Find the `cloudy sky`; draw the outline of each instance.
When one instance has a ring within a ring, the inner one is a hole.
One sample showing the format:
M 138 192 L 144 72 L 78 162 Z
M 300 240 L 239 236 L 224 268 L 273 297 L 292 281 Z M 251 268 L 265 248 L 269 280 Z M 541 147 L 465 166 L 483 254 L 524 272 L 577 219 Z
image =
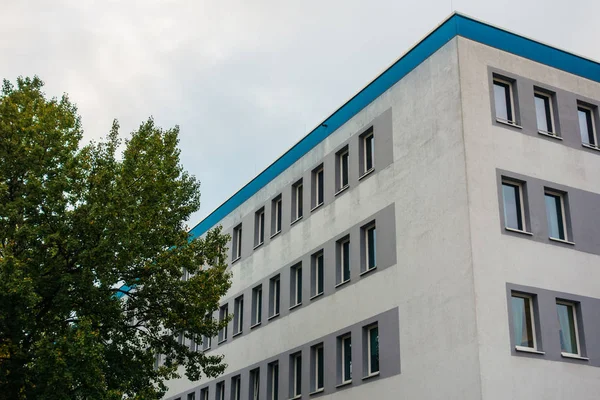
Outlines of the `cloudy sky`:
M 79 108 L 87 140 L 100 138 L 106 134 L 114 117 L 120 121 L 123 133 L 128 133 L 151 115 L 161 127 L 180 126 L 183 166 L 202 181 L 202 207 L 188 222 L 192 227 L 274 160 L 365 85 L 450 14 L 452 8 L 482 20 L 600 61 L 600 0 L 417 0 L 278 0 L 138 0 L 101 1 L 85 0 L 0 0 L 0 77 L 14 81 L 17 76 L 39 75 L 45 82 L 47 95 L 59 96 L 66 91 Z

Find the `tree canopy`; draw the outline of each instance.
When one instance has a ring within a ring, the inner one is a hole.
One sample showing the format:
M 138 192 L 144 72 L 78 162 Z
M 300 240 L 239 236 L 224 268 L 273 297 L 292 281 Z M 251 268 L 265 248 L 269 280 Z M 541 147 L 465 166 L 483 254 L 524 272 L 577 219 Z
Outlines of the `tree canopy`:
M 149 119 L 122 141 L 117 121 L 104 140 L 83 145 L 81 121 L 76 108 L 66 95 L 59 99 L 45 97 L 42 80 L 35 78 L 18 78 L 15 85 L 5 80 L 0 97 L 0 397 L 15 399 L 84 399 L 160 398 L 166 389 L 163 381 L 177 376 L 178 367 L 184 367 L 187 377 L 196 381 L 202 374 L 213 377 L 223 372 L 225 365 L 221 356 L 205 354 L 177 340 L 180 332 L 195 340 L 215 335 L 224 323 L 207 317 L 215 311 L 230 285 L 225 256 L 229 238 L 217 228 L 192 241 L 184 223 L 200 206 L 199 182 L 182 168 L 178 146 L 179 127 L 163 130 Z M 156 354 L 162 354 L 162 364 L 155 365 Z M 182 280 L 182 271 L 187 271 L 191 278 Z M 125 294 L 123 285 L 133 288 Z

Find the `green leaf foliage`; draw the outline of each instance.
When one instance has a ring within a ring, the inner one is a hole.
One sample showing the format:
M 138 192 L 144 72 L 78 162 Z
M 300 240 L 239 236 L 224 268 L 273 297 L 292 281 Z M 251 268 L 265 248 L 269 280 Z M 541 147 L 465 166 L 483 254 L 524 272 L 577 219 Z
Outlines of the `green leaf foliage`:
M 205 354 L 178 342 L 180 332 L 197 342 L 203 337 L 215 336 L 224 323 L 205 317 L 218 309 L 219 300 L 231 286 L 225 262 L 229 237 L 216 228 L 200 238 L 191 241 L 184 222 L 200 205 L 199 183 L 181 167 L 178 146 L 178 127 L 167 130 L 156 127 L 152 119 L 145 122 L 125 140 L 121 140 L 116 120 L 106 139 L 83 146 L 81 124 L 75 105 L 66 97 L 48 99 L 42 91 L 43 82 L 36 78 L 17 78 L 16 85 L 4 80 L 0 101 L 0 399 L 157 399 L 165 393 L 165 380 L 177 377 L 183 370 L 190 380 L 197 380 L 203 375 L 214 377 L 223 372 L 225 365 L 221 356 Z M 162 363 L 155 365 L 156 354 L 161 354 Z M 187 271 L 191 277 L 182 281 L 183 271 Z M 124 285 L 133 289 L 125 292 Z

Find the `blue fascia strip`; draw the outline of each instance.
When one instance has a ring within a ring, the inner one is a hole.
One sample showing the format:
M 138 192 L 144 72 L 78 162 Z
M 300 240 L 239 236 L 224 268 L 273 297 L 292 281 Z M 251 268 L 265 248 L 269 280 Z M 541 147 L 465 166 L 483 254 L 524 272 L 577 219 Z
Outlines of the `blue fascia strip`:
M 600 64 L 572 54 L 517 35 L 458 14 L 454 14 L 360 92 L 336 111 L 319 126 L 312 131 L 282 156 L 205 218 L 190 231 L 191 239 L 201 236 L 239 206 L 303 156 L 382 94 L 457 35 L 574 74 L 600 83 Z

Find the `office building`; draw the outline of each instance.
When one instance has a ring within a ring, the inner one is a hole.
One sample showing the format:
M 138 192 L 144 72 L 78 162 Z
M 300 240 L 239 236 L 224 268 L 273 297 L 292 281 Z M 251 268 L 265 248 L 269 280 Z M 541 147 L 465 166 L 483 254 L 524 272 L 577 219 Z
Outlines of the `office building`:
M 192 230 L 197 237 L 219 223 L 233 236 L 228 256 L 234 281 L 217 317 L 235 313 L 227 331 L 204 343 L 204 350 L 224 355 L 228 367 L 223 377 L 192 383 L 183 378 L 169 383 L 168 399 L 234 400 L 332 399 L 599 399 L 600 390 L 600 64 L 455 13 Z

